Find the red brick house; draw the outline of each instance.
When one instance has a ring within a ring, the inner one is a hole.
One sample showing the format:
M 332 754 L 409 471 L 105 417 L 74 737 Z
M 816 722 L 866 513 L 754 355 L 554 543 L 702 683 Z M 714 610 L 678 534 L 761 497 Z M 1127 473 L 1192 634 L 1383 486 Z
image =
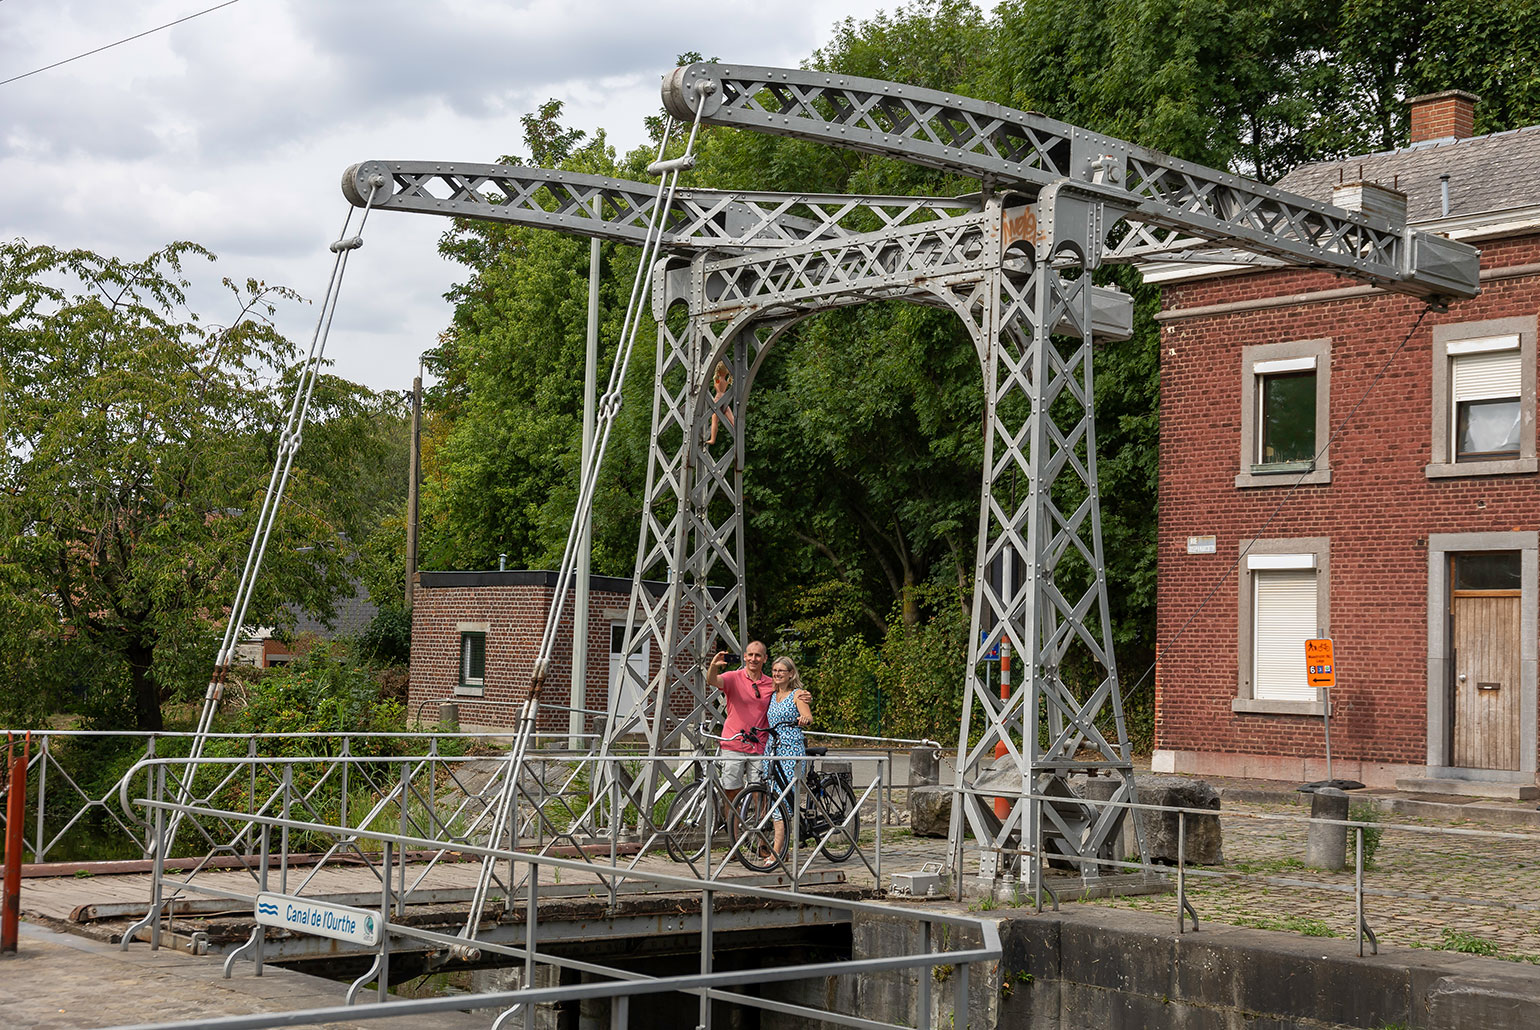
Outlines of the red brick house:
M 1325 777 L 1323 703 L 1305 681 L 1303 640 L 1321 634 L 1334 638 L 1339 685 L 1331 693 L 1332 774 L 1376 785 L 1533 797 L 1537 770 L 1537 533 L 1540 529 L 1540 484 L 1536 447 L 1536 333 L 1540 294 L 1540 126 L 1471 138 L 1475 96 L 1451 91 L 1412 101 L 1411 144 L 1402 149 L 1298 168 L 1279 187 L 1342 206 L 1405 212 L 1409 224 L 1471 243 L 1481 250 L 1481 295 L 1426 314 L 1423 303 L 1304 269 L 1166 265 L 1146 272 L 1163 290 L 1162 330 L 1156 770 L 1314 780 Z
M 461 727 L 473 730 L 512 727 L 524 699 L 557 580 L 557 572 L 513 570 L 419 572 L 413 594 L 409 714 L 433 721 L 438 703 L 458 703 Z M 630 688 L 620 673 L 631 580 L 593 575 L 590 586 L 587 670 L 582 708 L 613 720 L 618 702 L 630 711 Z M 564 732 L 568 727 L 572 666 L 573 603 L 569 597 L 557 635 L 539 725 L 541 731 Z M 645 678 L 662 667 L 661 653 L 655 640 L 645 653 L 633 655 L 632 662 Z M 680 690 L 671 701 L 676 715 L 687 715 L 690 707 Z M 656 595 L 667 589 L 665 583 L 647 581 L 644 585 Z

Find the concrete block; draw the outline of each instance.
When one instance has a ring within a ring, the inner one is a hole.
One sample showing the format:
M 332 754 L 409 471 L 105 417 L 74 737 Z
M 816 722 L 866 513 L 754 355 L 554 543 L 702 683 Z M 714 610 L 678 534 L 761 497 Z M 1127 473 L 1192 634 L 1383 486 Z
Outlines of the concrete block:
M 1186 815 L 1179 821 L 1179 813 L 1140 811 L 1138 815 L 1141 830 L 1151 861 L 1175 864 L 1178 856 L 1179 822 L 1185 822 L 1185 861 L 1192 864 L 1211 865 L 1223 864 L 1222 831 L 1218 816 Z M 1138 803 L 1185 809 L 1208 809 L 1217 813 L 1220 808 L 1219 792 L 1207 781 L 1174 776 L 1150 776 L 1138 778 Z
M 939 784 L 941 763 L 939 751 L 935 748 L 922 747 L 911 750 L 909 764 L 909 783 L 910 787 L 923 786 L 933 786 Z

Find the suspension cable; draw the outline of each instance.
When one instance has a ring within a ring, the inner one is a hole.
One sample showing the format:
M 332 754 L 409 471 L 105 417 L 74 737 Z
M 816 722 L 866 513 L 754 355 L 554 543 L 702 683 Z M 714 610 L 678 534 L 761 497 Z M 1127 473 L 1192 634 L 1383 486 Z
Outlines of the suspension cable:
M 199 758 L 219 705 L 259 573 L 307 421 L 349 255 L 362 245 L 362 233 L 378 190 L 384 185 L 383 178 L 370 183 L 370 191 L 356 233 L 347 235 L 354 210 L 350 205 L 338 238 L 329 248 L 336 255 L 316 325 L 291 398 L 269 481 L 234 598 L 193 740 L 183 781 L 179 789 L 179 804 L 185 804 L 192 790 Z
M 671 125 L 666 126 L 656 163 L 666 165 L 665 174 L 660 182 L 621 331 L 620 342 L 605 393 L 598 406 L 599 429 L 594 446 L 583 467 L 583 477 L 540 646 L 531 679 L 531 689 L 538 693 L 547 675 L 567 595 L 574 577 L 583 526 L 592 509 L 593 498 L 608 442 L 622 404 L 621 388 L 633 353 L 641 320 L 638 302 L 661 244 L 667 215 L 672 205 L 681 168 L 689 166 L 698 134 L 704 103 L 698 109 L 681 158 L 662 162 Z
M 495 847 L 508 831 L 517 799 L 519 777 L 537 721 L 541 692 L 548 674 L 567 595 L 574 579 L 583 526 L 591 512 L 598 476 L 622 402 L 622 390 L 640 326 L 640 302 L 667 227 L 667 215 L 673 204 L 680 169 L 689 166 L 702 115 L 699 108 L 680 159 L 662 162 L 674 125 L 672 118 L 665 123 L 654 167 L 664 172 L 652 210 L 605 392 L 598 405 L 595 444 L 584 458 L 581 483 L 553 595 L 531 675 L 529 690 L 521 709 L 515 738 L 503 760 L 499 798 L 488 841 Z M 483 863 L 461 936 L 468 942 L 477 939 L 484 907 L 494 874 L 495 859 L 487 855 Z M 473 959 L 479 952 L 467 942 L 451 949 L 460 958 Z

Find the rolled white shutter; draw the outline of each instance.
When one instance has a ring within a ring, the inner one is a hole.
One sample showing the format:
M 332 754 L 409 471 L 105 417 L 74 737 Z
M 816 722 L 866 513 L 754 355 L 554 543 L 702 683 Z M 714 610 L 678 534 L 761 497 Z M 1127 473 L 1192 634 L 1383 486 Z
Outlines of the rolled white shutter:
M 1453 358 L 1453 398 L 1456 402 L 1512 398 L 1520 396 L 1522 381 L 1521 353 L 1516 351 L 1464 354 Z
M 1317 701 L 1317 690 L 1307 685 L 1304 641 L 1316 636 L 1318 625 L 1316 572 L 1312 570 L 1268 570 L 1252 572 L 1255 597 L 1253 695 L 1256 700 Z

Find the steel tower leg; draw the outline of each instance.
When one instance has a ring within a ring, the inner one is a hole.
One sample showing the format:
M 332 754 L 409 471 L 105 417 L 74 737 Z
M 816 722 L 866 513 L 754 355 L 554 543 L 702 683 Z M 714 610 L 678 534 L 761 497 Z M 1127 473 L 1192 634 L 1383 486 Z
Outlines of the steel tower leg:
M 986 394 L 984 471 L 970 643 L 950 838 L 954 891 L 960 896 L 973 865 L 964 859 L 968 835 L 978 852 L 974 889 L 996 892 L 1039 875 L 1048 856 L 1067 859 L 1089 878 L 1104 870 L 1091 860 L 1110 858 L 1122 812 L 1084 803 L 1077 776 L 1100 773 L 1117 778 L 1112 801 L 1134 800 L 1131 757 L 1113 653 L 1096 481 L 1093 392 L 1091 275 L 1099 244 L 1100 211 L 1090 204 L 1061 204 L 1046 194 L 1027 242 L 1035 243 L 1029 260 L 994 272 L 993 291 L 979 322 Z M 981 673 L 987 652 L 1004 640 L 1027 662 L 1009 700 L 992 693 Z M 1066 324 L 1080 332 L 1055 338 L 1051 330 Z M 1008 802 L 1004 818 L 995 814 L 995 798 Z M 1080 274 L 1068 279 L 1069 253 Z M 1065 238 L 1080 245 L 1066 252 Z

